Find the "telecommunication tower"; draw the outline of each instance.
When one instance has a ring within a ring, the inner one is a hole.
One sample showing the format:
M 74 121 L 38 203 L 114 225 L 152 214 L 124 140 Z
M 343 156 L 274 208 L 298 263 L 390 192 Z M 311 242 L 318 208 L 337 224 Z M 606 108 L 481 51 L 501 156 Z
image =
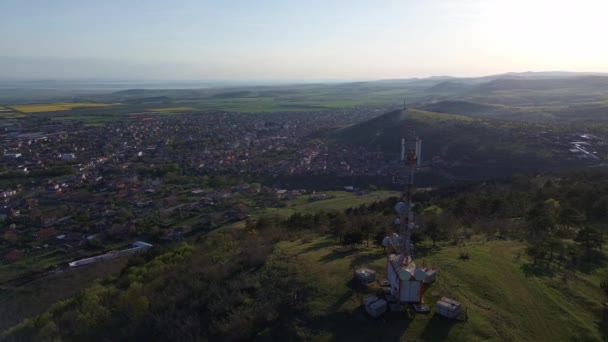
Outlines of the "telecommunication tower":
M 419 156 L 421 149 L 421 141 L 412 129 L 408 129 L 407 138 L 403 138 L 401 142 L 401 159 L 405 168 L 405 188 L 402 197 L 402 201 L 396 205 L 396 210 L 400 215 L 400 233 L 401 237 L 400 258 L 400 264 L 409 264 L 413 259 L 413 252 L 411 246 L 411 235 L 415 225 L 413 214 L 413 209 L 412 194 L 414 182 L 414 177 L 416 169 L 420 162 Z
M 390 295 L 387 299 L 389 303 L 406 304 L 413 304 L 416 311 L 426 312 L 424 308 L 420 306 L 423 301 L 423 294 L 428 285 L 435 281 L 436 271 L 423 267 L 418 267 L 414 261 L 413 248 L 411 239 L 412 233 L 416 226 L 414 219 L 412 198 L 413 196 L 414 178 L 417 167 L 420 165 L 421 141 L 413 130 L 408 128 L 406 138 L 401 139 L 401 159 L 404 169 L 404 188 L 401 200 L 394 207 L 399 216 L 396 221 L 399 227 L 399 234 L 393 233 L 392 237 L 385 237 L 383 244 L 388 249 L 395 252 L 387 254 L 387 278 L 390 289 Z

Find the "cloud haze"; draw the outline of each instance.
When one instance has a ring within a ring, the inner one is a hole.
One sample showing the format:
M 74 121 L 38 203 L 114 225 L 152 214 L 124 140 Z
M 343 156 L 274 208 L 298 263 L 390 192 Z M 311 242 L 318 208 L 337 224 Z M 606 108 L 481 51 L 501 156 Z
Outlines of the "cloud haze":
M 536 0 L 510 0 L 416 1 L 412 0 L 350 1 L 232 1 L 146 1 L 122 0 L 92 1 L 58 0 L 54 1 L 4 0 L 0 17 L 0 77 L 36 78 L 245 79 L 374 79 L 442 75 L 471 76 L 501 72 L 535 70 L 608 71 L 608 46 L 600 41 L 608 31 L 602 17 L 608 10 L 608 5 L 599 0 L 562 1 Z

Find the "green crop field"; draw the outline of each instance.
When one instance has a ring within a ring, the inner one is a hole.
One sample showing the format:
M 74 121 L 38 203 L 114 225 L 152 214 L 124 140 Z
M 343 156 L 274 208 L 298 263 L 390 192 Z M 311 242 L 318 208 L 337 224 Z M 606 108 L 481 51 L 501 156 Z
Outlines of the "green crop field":
M 71 110 L 77 108 L 104 107 L 111 106 L 114 104 L 106 103 L 98 103 L 80 102 L 70 103 L 58 102 L 60 103 L 36 104 L 16 105 L 10 107 L 20 112 L 27 113 L 36 113 L 49 112 L 64 111 Z
M 367 296 L 373 294 L 378 287 L 374 286 L 366 293 L 356 292 L 347 286 L 356 267 L 365 266 L 376 270 L 380 279 L 385 275 L 385 257 L 382 250 L 376 247 L 353 250 L 334 247 L 336 242 L 326 238 L 317 238 L 310 241 L 281 242 L 277 250 L 291 256 L 298 274 L 297 278 L 311 288 L 307 309 L 311 318 L 304 329 L 311 339 L 331 341 L 372 340 L 478 341 L 482 340 L 527 341 L 606 340 L 606 328 L 600 325 L 602 295 L 599 285 L 599 271 L 588 273 L 573 272 L 566 282 L 559 274 L 566 270 L 556 271 L 554 276 L 535 271 L 523 256 L 524 244 L 512 241 L 479 242 L 465 247 L 470 256 L 470 260 L 460 260 L 458 256 L 463 247 L 446 247 L 431 255 L 417 257 L 417 261 L 439 269 L 438 280 L 425 292 L 425 302 L 432 306 L 442 296 L 449 296 L 462 302 L 469 315 L 469 321 L 452 321 L 430 314 L 418 314 L 411 320 L 404 314 L 390 313 L 379 319 L 370 318 L 360 308 L 361 301 Z
M 1 106 L 0 107 L 0 119 L 15 119 L 27 117 L 25 114 L 16 112 L 12 109 L 7 107 Z

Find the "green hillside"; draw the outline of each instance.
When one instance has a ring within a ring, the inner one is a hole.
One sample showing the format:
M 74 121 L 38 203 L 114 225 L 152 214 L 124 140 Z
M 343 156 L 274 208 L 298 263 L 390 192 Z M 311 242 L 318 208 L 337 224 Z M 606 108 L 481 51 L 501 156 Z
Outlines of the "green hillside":
M 566 147 L 556 148 L 552 141 L 567 132 L 567 127 L 561 125 L 495 120 L 410 109 L 406 111 L 394 111 L 362 123 L 343 128 L 334 132 L 329 139 L 338 143 L 363 145 L 378 148 L 388 153 L 399 154 L 400 138 L 405 136 L 408 128 L 413 128 L 423 142 L 422 152 L 423 160 L 429 161 L 436 156 L 455 162 L 451 169 L 459 177 L 471 179 L 499 177 L 519 172 L 526 172 L 551 169 L 560 166 L 583 165 L 573 159 Z
M 597 168 L 528 178 L 519 177 L 507 182 L 489 182 L 415 193 L 417 219 L 421 226 L 414 234 L 417 262 L 439 270 L 438 279 L 425 293 L 425 301 L 432 306 L 443 295 L 462 301 L 469 315 L 468 321 L 449 321 L 434 315 L 389 313 L 378 319 L 369 318 L 360 307 L 362 299 L 380 289 L 376 283 L 366 290 L 355 289 L 351 282 L 353 270 L 360 266 L 372 267 L 383 279 L 385 267 L 384 250 L 376 243 L 389 232 L 395 198 L 384 199 L 344 211 L 332 211 L 295 213 L 287 218 L 258 217 L 241 226 L 226 227 L 186 243 L 156 247 L 145 254 L 133 256 L 119 274 L 97 282 L 72 298 L 54 304 L 49 310 L 2 333 L 0 339 L 11 341 L 34 340 L 307 340 L 334 341 L 370 340 L 541 341 L 572 340 L 601 341 L 608 337 L 603 304 L 608 297 L 606 264 L 604 236 L 608 205 L 606 169 Z M 334 207 L 347 208 L 344 204 L 332 203 Z
M 252 332 L 258 341 L 280 336 L 284 338 L 326 341 L 379 340 L 395 341 L 403 339 L 429 341 L 448 339 L 455 341 L 490 340 L 509 341 L 602 340 L 607 332 L 600 321 L 603 297 L 599 286 L 601 271 L 588 274 L 579 272 L 569 273 L 567 281 L 558 274 L 569 272 L 565 267 L 554 275 L 539 274 L 530 268 L 523 243 L 510 241 L 478 241 L 469 243 L 466 247 L 446 246 L 437 252 L 419 257 L 417 261 L 436 268 L 440 271 L 438 281 L 425 293 L 425 301 L 432 305 L 442 296 L 449 296 L 462 302 L 470 316 L 467 322 L 445 320 L 431 313 L 427 315 L 418 314 L 411 318 L 401 313 L 388 314 L 382 319 L 373 319 L 362 311 L 360 304 L 365 297 L 373 294 L 378 285 L 362 292 L 349 287 L 353 270 L 360 265 L 377 270 L 380 278 L 384 275 L 385 256 L 379 247 L 361 247 L 354 250 L 336 247 L 334 240 L 324 237 L 282 242 L 266 258 L 265 265 L 260 268 L 254 259 L 252 270 L 240 255 L 247 244 L 236 239 L 232 250 L 219 242 L 235 236 L 226 230 L 200 244 L 175 250 L 125 270 L 114 285 L 95 285 L 75 298 L 56 305 L 47 313 L 2 335 L 5 340 L 34 339 L 61 335 L 68 340 L 104 336 L 108 338 L 123 336 L 152 337 L 184 314 L 191 319 L 161 333 L 164 338 L 193 332 L 243 338 Z M 210 273 L 220 271 L 207 263 L 208 257 L 234 261 L 240 260 L 235 269 L 229 266 L 234 275 Z M 278 300 L 290 302 L 289 296 L 301 296 L 301 301 L 281 310 Z M 217 277 L 227 277 L 228 288 L 222 291 Z M 219 316 L 204 324 L 209 310 L 218 312 Z M 470 260 L 458 259 L 463 247 L 470 254 Z M 250 258 L 265 253 L 246 250 L 244 257 Z M 263 314 L 259 323 L 253 311 Z M 279 320 L 279 323 L 264 323 L 265 319 Z M 203 311 L 191 317 L 192 310 Z M 113 330 L 100 330 L 108 325 Z M 68 325 L 79 322 L 81 327 Z
M 554 277 L 533 274 L 526 266 L 528 261 L 523 256 L 525 247 L 523 243 L 508 241 L 474 242 L 466 247 L 470 255 L 470 260 L 460 260 L 458 256 L 463 247 L 446 247 L 435 253 L 421 257 L 419 260 L 440 270 L 438 281 L 425 293 L 425 302 L 434 304 L 442 295 L 456 298 L 464 304 L 470 317 L 467 322 L 455 322 L 432 315 L 417 314 L 411 321 L 405 314 L 387 315 L 385 323 L 366 317 L 359 306 L 364 297 L 374 292 L 372 288 L 367 294 L 352 290 L 347 284 L 351 279 L 354 268 L 362 265 L 373 268 L 382 276 L 385 272 L 385 257 L 379 248 L 363 248 L 355 252 L 342 252 L 331 246 L 331 241 L 321 238 L 305 243 L 298 241 L 279 244 L 279 250 L 295 258 L 299 281 L 313 288 L 314 297 L 307 306 L 311 313 L 310 324 L 307 329 L 312 337 L 330 341 L 367 340 L 414 340 L 435 341 L 439 340 L 464 341 L 492 340 L 513 341 L 600 340 L 604 337 L 598 328 L 600 323 L 602 295 L 597 275 L 577 273 L 567 281 Z

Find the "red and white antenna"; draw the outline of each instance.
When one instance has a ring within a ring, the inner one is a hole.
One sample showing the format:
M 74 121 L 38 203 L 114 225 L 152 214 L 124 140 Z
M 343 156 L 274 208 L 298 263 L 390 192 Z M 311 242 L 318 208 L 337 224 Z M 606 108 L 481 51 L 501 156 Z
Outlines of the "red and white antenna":
M 416 169 L 420 164 L 421 141 L 415 133 L 413 129 L 408 129 L 406 137 L 401 140 L 401 159 L 405 167 L 405 187 L 402 199 L 395 207 L 396 211 L 400 214 L 400 233 L 401 237 L 400 260 L 400 264 L 408 264 L 413 261 L 413 255 L 411 245 L 411 235 L 415 225 L 413 215 L 413 209 L 412 194 L 414 182 L 414 177 Z

